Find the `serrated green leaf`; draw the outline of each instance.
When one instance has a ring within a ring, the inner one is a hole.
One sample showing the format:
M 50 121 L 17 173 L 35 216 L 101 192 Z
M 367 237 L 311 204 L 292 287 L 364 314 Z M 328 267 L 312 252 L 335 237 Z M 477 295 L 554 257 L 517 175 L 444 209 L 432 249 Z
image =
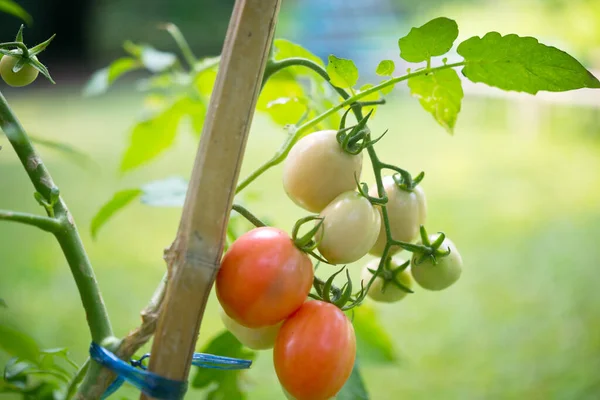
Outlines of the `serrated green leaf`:
M 408 84 L 412 95 L 417 98 L 424 109 L 431 114 L 439 124 L 452 134 L 459 113 L 461 108 L 461 103 L 464 96 L 461 80 L 455 70 L 451 69 L 445 69 L 436 71 L 409 79 Z
M 600 81 L 573 57 L 557 48 L 539 43 L 537 39 L 530 37 L 523 37 L 513 34 L 502 36 L 496 32 L 489 32 L 482 38 L 476 36 L 466 40 L 459 45 L 457 51 L 465 60 L 466 64 L 462 70 L 463 75 L 473 82 L 479 82 L 505 90 L 517 91 L 535 94 L 539 91 L 559 92 L 583 88 L 600 88 Z
M 142 194 L 142 189 L 129 189 L 127 190 L 123 190 L 118 192 L 113 195 L 112 199 L 105 203 L 94 217 L 91 223 L 91 232 L 92 238 L 96 238 L 99 229 L 107 223 L 109 219 L 115 215 L 120 210 L 137 198 Z
M 352 60 L 339 58 L 331 54 L 328 58 L 327 72 L 333 85 L 342 88 L 351 88 L 355 86 L 359 77 L 358 70 Z
M 420 27 L 412 28 L 406 36 L 400 39 L 398 43 L 400 50 L 400 57 L 409 62 L 417 63 L 427 61 L 432 57 L 444 55 L 451 49 L 454 42 L 458 36 L 458 25 L 454 20 L 443 17 L 439 17 L 428 22 Z
M 397 361 L 397 357 L 393 347 L 393 343 L 389 335 L 379 323 L 375 310 L 367 304 L 363 304 L 353 309 L 354 311 L 353 323 L 357 340 L 357 353 L 363 362 L 384 363 L 393 363 Z
M 378 65 L 376 71 L 377 74 L 381 76 L 390 76 L 394 73 L 395 67 L 395 63 L 391 60 L 382 60 Z
M 11 0 L 0 0 L 0 11 L 17 17 L 26 22 L 27 25 L 32 25 L 33 20 L 30 14 L 26 11 L 18 4 Z
M 300 45 L 284 39 L 274 39 L 274 59 L 279 61 L 288 58 L 299 57 L 308 59 L 322 66 L 324 66 L 323 60 L 306 49 Z M 301 67 L 293 67 L 292 71 L 302 71 L 306 72 L 308 69 Z
M 369 396 L 365 386 L 364 381 L 361 375 L 359 366 L 358 357 L 356 357 L 352 372 L 348 380 L 337 395 L 335 400 L 369 400 Z
M 242 400 L 246 398 L 243 381 L 244 370 L 225 370 L 197 368 L 197 371 L 190 385 L 195 388 L 209 388 L 206 399 L 213 399 Z M 228 331 L 223 331 L 211 340 L 200 352 L 205 353 L 250 360 L 255 360 L 256 353 L 243 347 L 241 343 Z
M 184 203 L 188 186 L 188 182 L 184 178 L 178 177 L 171 177 L 161 180 L 153 181 L 142 186 L 142 192 L 141 202 L 147 205 L 157 207 L 182 207 Z
M 35 340 L 27 334 L 5 325 L 0 325 L 0 348 L 10 355 L 20 359 L 37 363 L 40 355 L 40 350 Z
M 154 73 L 161 72 L 173 66 L 177 59 L 176 55 L 172 53 L 160 51 L 150 46 L 143 46 L 141 54 L 140 59 L 144 66 L 150 71 Z
M 185 108 L 181 102 L 188 102 L 187 98 L 182 98 L 152 117 L 142 121 L 135 125 L 131 134 L 130 144 L 125 153 L 122 160 L 120 169 L 124 172 L 140 166 L 157 157 L 174 143 L 181 118 L 185 115 Z

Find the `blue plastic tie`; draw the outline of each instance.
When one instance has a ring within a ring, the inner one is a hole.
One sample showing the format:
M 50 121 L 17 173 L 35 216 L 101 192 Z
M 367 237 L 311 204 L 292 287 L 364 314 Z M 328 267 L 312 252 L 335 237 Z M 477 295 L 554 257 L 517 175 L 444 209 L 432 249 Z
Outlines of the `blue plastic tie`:
M 180 400 L 187 390 L 187 383 L 162 377 L 147 370 L 142 361 L 150 357 L 149 353 L 144 355 L 138 360 L 132 360 L 128 363 L 120 359 L 111 352 L 93 342 L 90 346 L 90 355 L 93 360 L 116 373 L 117 377 L 106 390 L 102 398 L 105 399 L 117 391 L 124 382 L 128 382 L 150 397 L 163 400 Z M 198 367 L 226 370 L 248 369 L 253 361 L 201 353 L 193 353 L 192 364 Z

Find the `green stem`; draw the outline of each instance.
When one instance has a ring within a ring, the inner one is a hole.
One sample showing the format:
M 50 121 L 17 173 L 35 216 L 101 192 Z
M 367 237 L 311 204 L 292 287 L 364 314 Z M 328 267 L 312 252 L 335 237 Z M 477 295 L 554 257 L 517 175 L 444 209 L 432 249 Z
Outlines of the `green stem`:
M 249 211 L 249 210 L 242 206 L 237 204 L 233 204 L 232 209 L 241 215 L 254 225 L 257 227 L 263 227 L 268 226 L 263 222 L 257 217 Z
M 194 69 L 197 62 L 197 60 L 190 47 L 187 41 L 179 29 L 175 24 L 169 23 L 163 26 L 171 35 L 180 49 L 184 58 L 192 70 Z
M 6 210 L 0 210 L 0 220 L 4 220 L 9 221 L 16 222 L 37 227 L 45 231 L 53 233 L 60 229 L 61 225 L 57 219 L 53 218 L 35 215 L 33 214 L 17 212 Z
M 10 108 L 4 96 L 0 92 L 0 127 L 4 132 L 15 151 L 36 190 L 53 208 L 48 212 L 55 215 L 56 220 L 60 226 L 53 232 L 63 251 L 72 273 L 84 308 L 92 340 L 98 343 L 102 342 L 105 338 L 112 336 L 112 327 L 91 265 L 72 217 L 63 199 L 59 197 L 54 199 L 58 190 L 49 172 L 34 148 L 24 129 Z M 90 371 L 99 366 L 93 362 Z
M 90 359 L 88 358 L 78 371 L 69 384 L 65 397 L 65 400 L 70 400 L 74 395 L 78 385 L 86 374 L 89 368 L 90 364 Z
M 237 185 L 236 193 L 240 192 L 251 183 L 266 171 L 276 165 L 284 161 L 294 144 L 304 136 L 308 130 L 331 115 L 339 111 L 348 106 L 352 106 L 359 100 L 390 86 L 411 78 L 446 69 L 458 67 L 465 65 L 464 61 L 432 68 L 428 70 L 424 69 L 385 81 L 371 88 L 354 95 L 350 96 L 342 89 L 334 87 L 336 90 L 345 100 L 336 106 L 308 121 L 298 127 L 295 133 L 287 139 L 273 157 L 258 168 Z M 329 81 L 327 73 L 323 74 L 324 69 L 318 64 L 302 58 L 292 58 L 285 60 L 272 62 L 268 70 L 270 74 L 265 74 L 266 79 L 273 74 L 283 68 L 291 66 L 304 66 L 310 68 Z M 354 112 L 361 107 L 357 103 L 357 107 L 353 107 Z

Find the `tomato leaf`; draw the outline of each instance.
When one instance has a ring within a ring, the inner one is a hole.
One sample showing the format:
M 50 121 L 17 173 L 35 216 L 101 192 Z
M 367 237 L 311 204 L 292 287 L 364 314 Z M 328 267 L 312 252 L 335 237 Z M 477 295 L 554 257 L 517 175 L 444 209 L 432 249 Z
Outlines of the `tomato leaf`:
M 181 102 L 189 101 L 185 98 L 175 102 L 170 106 L 148 119 L 139 122 L 132 130 L 130 144 L 123 157 L 121 164 L 121 171 L 127 171 L 137 167 L 157 157 L 165 150 L 169 147 L 174 144 L 179 124 L 185 112 L 181 106 Z
M 84 87 L 83 92 L 84 96 L 93 96 L 105 93 L 113 82 L 126 73 L 138 69 L 142 67 L 142 64 L 136 59 L 129 57 L 124 57 L 113 61 L 110 65 L 95 72 L 88 81 Z
M 309 51 L 300 45 L 284 39 L 274 39 L 274 60 L 282 60 L 287 58 L 298 57 L 305 58 L 310 60 L 322 66 L 324 66 L 323 60 Z M 307 68 L 299 67 L 293 67 L 290 71 L 302 71 L 304 72 L 309 71 Z
M 462 70 L 463 75 L 473 82 L 479 82 L 505 90 L 524 92 L 531 94 L 535 94 L 539 91 L 559 92 L 583 88 L 600 88 L 600 81 L 574 58 L 565 52 L 553 47 L 542 44 L 532 37 L 523 37 L 513 34 L 502 36 L 496 32 L 490 32 L 481 38 L 476 36 L 466 40 L 459 45 L 457 51 L 465 60 L 466 64 Z
M 384 60 L 379 63 L 376 70 L 376 73 L 381 76 L 390 76 L 394 73 L 395 67 L 395 63 L 391 60 Z
M 243 386 L 244 370 L 222 370 L 197 368 L 197 372 L 190 385 L 195 388 L 206 388 L 210 391 L 206 394 L 206 399 L 211 399 L 244 400 L 246 396 Z M 256 353 L 243 347 L 241 343 L 228 331 L 223 331 L 211 340 L 201 351 L 203 353 L 213 354 L 223 356 L 254 360 Z
M 18 4 L 11 0 L 0 0 L 0 11 L 14 16 L 24 21 L 28 25 L 32 24 L 33 20 L 30 14 Z
M 147 205 L 157 207 L 182 207 L 184 203 L 188 185 L 188 182 L 184 179 L 180 177 L 171 177 L 161 180 L 150 182 L 142 186 L 142 193 L 141 202 Z
M 454 42 L 458 36 L 458 25 L 454 20 L 442 17 L 431 20 L 420 27 L 412 28 L 407 35 L 399 39 L 400 57 L 409 62 L 417 63 L 429 60 L 431 57 L 444 55 L 451 49 Z
M 363 304 L 359 307 L 354 308 L 353 325 L 355 330 L 357 341 L 357 353 L 360 358 L 366 362 L 383 363 L 393 363 L 397 361 L 397 357 L 394 350 L 392 341 L 389 335 L 380 324 L 377 318 L 376 311 L 372 307 L 367 304 Z
M 92 238 L 96 238 L 98 231 L 115 213 L 123 208 L 141 195 L 143 192 L 139 189 L 129 189 L 120 191 L 114 194 L 113 198 L 103 205 L 96 215 L 94 217 L 91 223 L 91 232 Z
M 267 81 L 260 94 L 257 104 L 257 110 L 265 112 L 277 123 L 281 125 L 292 124 L 296 124 L 306 110 L 305 97 L 304 89 L 293 75 L 278 73 Z
M 351 88 L 357 83 L 359 75 L 358 70 L 353 61 L 348 59 L 339 58 L 331 54 L 328 58 L 327 72 L 333 85 L 342 88 Z
M 461 102 L 464 95 L 460 78 L 454 69 L 446 69 L 436 71 L 409 79 L 408 84 L 412 95 L 417 98 L 424 109 L 431 114 L 439 124 L 452 134 L 457 118 L 461 108 Z
M 5 325 L 0 324 L 0 348 L 10 355 L 20 359 L 30 361 L 34 363 L 38 362 L 40 354 L 40 350 L 35 340 L 27 334 Z
M 368 400 L 369 398 L 363 379 L 360 372 L 358 357 L 356 357 L 352 372 L 348 380 L 337 395 L 335 400 Z
M 150 71 L 154 73 L 161 72 L 169 68 L 174 65 L 177 60 L 176 55 L 172 53 L 160 51 L 150 46 L 142 46 L 140 57 L 140 59 L 144 66 Z

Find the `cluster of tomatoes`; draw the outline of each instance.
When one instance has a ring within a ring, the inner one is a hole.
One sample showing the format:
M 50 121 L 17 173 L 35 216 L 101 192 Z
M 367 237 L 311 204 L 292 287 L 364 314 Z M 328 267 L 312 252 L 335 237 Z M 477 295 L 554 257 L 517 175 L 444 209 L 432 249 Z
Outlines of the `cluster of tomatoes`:
M 356 190 L 363 163 L 362 152 L 351 153 L 343 149 L 338 130 L 326 130 L 313 133 L 299 140 L 291 150 L 284 164 L 283 185 L 288 196 L 299 206 L 318 215 L 315 219 L 314 239 L 308 246 L 305 238 L 298 238 L 274 227 L 258 227 L 240 236 L 230 247 L 224 256 L 216 280 L 216 293 L 221 306 L 221 316 L 226 327 L 245 345 L 253 349 L 273 349 L 274 369 L 287 397 L 298 400 L 324 400 L 335 397 L 351 374 L 356 355 L 356 339 L 352 324 L 338 302 L 328 301 L 330 296 L 309 295 L 312 285 L 322 295 L 323 285 L 317 288 L 313 265 L 308 253 L 318 248 L 321 258 L 331 264 L 348 264 L 359 260 L 369 253 L 378 257 L 366 264 L 362 274 L 362 288 L 375 301 L 396 302 L 411 292 L 413 278 L 423 289 L 442 290 L 457 281 L 462 271 L 462 260 L 453 243 L 442 234 L 428 236 L 422 227 L 426 217 L 426 205 L 424 193 L 420 186 L 405 187 L 398 176 L 385 176 L 382 181 L 387 197 L 386 205 L 389 233 L 384 222 L 382 206 L 372 204 L 371 199 L 378 196 L 377 186 L 370 188 L 368 195 Z M 393 255 L 400 251 L 404 242 L 412 244 L 413 257 L 407 263 Z M 396 246 L 388 245 L 390 233 Z M 386 249 L 388 256 L 380 260 Z
M 39 73 L 37 69 L 26 63 L 16 72 L 13 70 L 19 61 L 19 57 L 4 55 L 0 60 L 0 75 L 6 84 L 10 86 L 17 87 L 26 86 L 35 81 Z

